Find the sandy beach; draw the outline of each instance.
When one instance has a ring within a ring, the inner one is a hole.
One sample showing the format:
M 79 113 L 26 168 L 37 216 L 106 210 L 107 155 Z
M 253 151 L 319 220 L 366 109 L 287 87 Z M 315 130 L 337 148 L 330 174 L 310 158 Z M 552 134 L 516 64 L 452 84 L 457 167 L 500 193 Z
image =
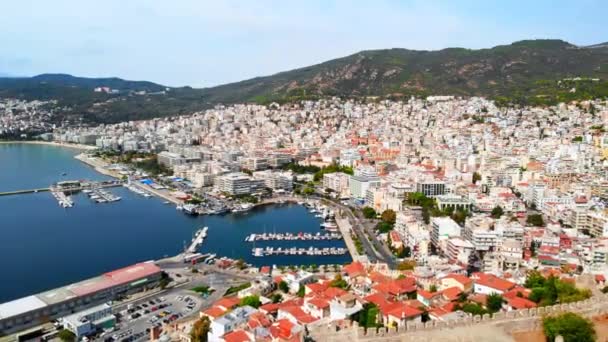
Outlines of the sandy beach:
M 82 150 L 93 150 L 98 148 L 94 146 L 78 144 L 66 143 L 51 141 L 29 141 L 0 141 L 0 144 L 27 144 L 44 145 L 61 147 L 77 149 Z

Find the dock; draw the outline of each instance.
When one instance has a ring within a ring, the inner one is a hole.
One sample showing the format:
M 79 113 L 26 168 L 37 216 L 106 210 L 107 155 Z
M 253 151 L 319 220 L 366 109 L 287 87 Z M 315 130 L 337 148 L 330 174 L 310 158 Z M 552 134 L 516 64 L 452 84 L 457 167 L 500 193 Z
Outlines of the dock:
M 334 240 L 338 240 L 342 239 L 342 235 L 335 233 L 323 234 L 319 233 L 315 234 L 307 233 L 292 234 L 294 233 L 266 233 L 262 234 L 252 234 L 245 238 L 245 242 L 264 241 L 283 241 L 281 240 L 290 241 L 317 241 Z
M 187 252 L 184 254 L 192 254 L 196 252 L 197 248 L 199 248 L 202 244 L 207 235 L 208 227 L 204 227 L 204 228 L 197 230 L 191 243 L 188 247 L 185 252 Z
M 60 191 L 51 191 L 52 194 L 58 202 L 59 205 L 64 208 L 69 208 L 73 207 L 74 203 L 70 196 L 66 195 L 64 192 Z
M 45 192 L 50 191 L 50 188 L 38 188 L 36 189 L 32 189 L 18 190 L 12 191 L 0 192 L 0 196 L 5 196 L 14 195 L 25 194 L 41 192 Z
M 121 197 L 112 194 L 106 191 L 99 189 L 94 189 L 90 190 L 86 189 L 82 191 L 85 192 L 89 197 L 89 198 L 97 203 L 108 203 L 115 202 L 121 200 Z
M 256 248 L 252 249 L 252 255 L 257 257 L 270 256 L 300 256 L 304 255 L 311 256 L 337 256 L 346 254 L 348 252 L 346 248 L 337 248 L 333 247 L 329 248 L 316 248 L 312 247 L 306 248 L 298 248 L 294 247 L 290 248 L 280 248 L 267 247 L 265 248 Z

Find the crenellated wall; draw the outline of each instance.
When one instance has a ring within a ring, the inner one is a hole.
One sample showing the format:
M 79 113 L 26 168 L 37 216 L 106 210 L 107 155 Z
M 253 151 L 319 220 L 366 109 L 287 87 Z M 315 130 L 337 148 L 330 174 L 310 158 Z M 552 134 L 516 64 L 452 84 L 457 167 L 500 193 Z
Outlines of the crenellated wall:
M 458 334 L 454 334 L 450 340 L 457 341 L 464 341 L 473 340 L 473 336 L 487 328 L 496 331 L 496 327 L 505 332 L 533 330 L 541 326 L 542 317 L 546 315 L 554 315 L 566 312 L 574 312 L 588 318 L 608 313 L 608 295 L 600 294 L 580 302 L 506 312 L 499 312 L 492 315 L 488 314 L 481 316 L 466 317 L 447 322 L 437 321 L 429 321 L 425 323 L 415 322 L 408 322 L 406 326 L 399 329 L 386 327 L 367 329 L 358 326 L 357 321 L 348 326 L 337 327 L 332 323 L 325 325 L 308 327 L 311 336 L 317 341 L 338 341 L 343 342 L 379 340 L 386 341 L 404 341 L 407 337 L 407 341 L 427 341 L 437 337 L 429 336 L 430 332 L 442 334 L 449 338 L 453 331 L 458 330 Z M 470 333 L 469 338 L 465 337 Z

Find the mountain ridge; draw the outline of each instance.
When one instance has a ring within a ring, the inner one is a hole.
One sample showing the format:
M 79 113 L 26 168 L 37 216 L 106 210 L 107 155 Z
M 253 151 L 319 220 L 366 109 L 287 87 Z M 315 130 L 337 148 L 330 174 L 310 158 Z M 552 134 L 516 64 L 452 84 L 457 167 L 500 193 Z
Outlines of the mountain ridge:
M 411 96 L 445 95 L 468 96 L 482 96 L 496 99 L 501 104 L 551 104 L 557 102 L 608 96 L 608 44 L 602 43 L 580 47 L 558 38 L 537 40 L 525 40 L 483 49 L 449 48 L 438 50 L 413 50 L 401 48 L 366 50 L 313 65 L 207 88 L 169 87 L 148 81 L 130 81 L 115 77 L 101 78 L 81 78 L 65 74 L 43 74 L 28 78 L 0 78 L 0 97 L 14 97 L 28 99 L 55 99 L 94 122 L 112 122 L 153 117 L 177 115 L 207 108 L 220 103 L 254 102 L 267 103 L 319 98 L 328 96 L 405 98 Z M 559 81 L 576 77 L 601 79 L 593 84 L 564 84 Z M 103 86 L 119 90 L 118 94 L 92 93 L 90 89 Z M 156 96 L 134 96 L 133 92 L 162 93 Z M 117 96 L 125 101 L 114 101 Z

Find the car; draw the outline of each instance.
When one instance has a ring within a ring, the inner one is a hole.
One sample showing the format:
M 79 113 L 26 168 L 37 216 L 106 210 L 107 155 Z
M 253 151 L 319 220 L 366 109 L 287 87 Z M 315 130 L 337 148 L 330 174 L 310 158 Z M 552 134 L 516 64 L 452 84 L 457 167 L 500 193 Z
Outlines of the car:
M 151 308 L 152 313 L 153 312 L 158 310 L 158 307 L 155 306 Z
M 148 304 L 144 303 L 143 302 L 142 307 L 147 308 L 148 306 Z
M 177 273 L 174 275 L 179 278 L 183 277 L 182 276 L 181 274 Z
M 144 314 L 146 314 L 146 315 L 150 313 L 151 311 L 147 309 L 145 311 L 144 309 Z

